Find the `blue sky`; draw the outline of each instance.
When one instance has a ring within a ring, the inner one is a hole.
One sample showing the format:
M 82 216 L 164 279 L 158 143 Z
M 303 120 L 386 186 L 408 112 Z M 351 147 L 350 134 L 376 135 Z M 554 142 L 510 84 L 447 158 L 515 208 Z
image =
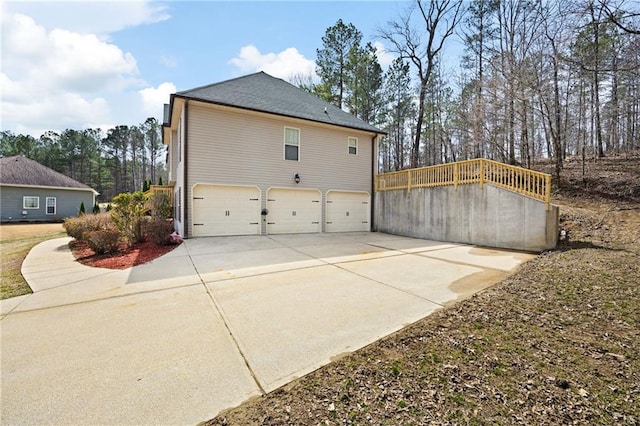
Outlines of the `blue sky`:
M 377 29 L 407 9 L 409 3 L 400 1 L 327 1 L 319 2 L 297 1 L 219 2 L 215 1 L 171 2 L 122 1 L 116 2 L 9 2 L 2 2 L 2 71 L 0 75 L 2 94 L 2 129 L 39 136 L 44 131 L 68 128 L 109 127 L 120 124 L 140 124 L 150 115 L 161 119 L 162 103 L 168 102 L 170 93 L 211 83 L 262 70 L 280 78 L 289 79 L 295 74 L 314 73 L 316 53 L 326 29 L 340 19 L 352 23 L 363 33 L 364 41 L 375 43 L 379 50 L 380 61 L 384 67 L 393 59 L 377 36 Z

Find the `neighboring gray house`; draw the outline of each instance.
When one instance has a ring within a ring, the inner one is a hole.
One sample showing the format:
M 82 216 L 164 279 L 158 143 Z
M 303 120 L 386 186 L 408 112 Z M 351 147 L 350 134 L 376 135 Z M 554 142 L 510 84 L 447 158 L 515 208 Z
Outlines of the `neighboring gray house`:
M 71 178 L 42 165 L 35 161 L 21 156 L 0 158 L 0 221 L 5 222 L 34 221 L 60 221 L 67 217 L 77 216 L 83 201 L 87 211 L 91 211 L 95 202 L 95 197 L 98 193 L 93 189 Z
M 384 132 L 344 111 L 280 79 L 260 72 L 234 79 L 173 94 L 169 105 L 165 105 L 163 140 L 168 147 L 169 180 L 174 189 L 175 225 L 178 232 L 185 237 L 320 232 L 371 231 L 373 178 L 377 170 L 377 140 Z

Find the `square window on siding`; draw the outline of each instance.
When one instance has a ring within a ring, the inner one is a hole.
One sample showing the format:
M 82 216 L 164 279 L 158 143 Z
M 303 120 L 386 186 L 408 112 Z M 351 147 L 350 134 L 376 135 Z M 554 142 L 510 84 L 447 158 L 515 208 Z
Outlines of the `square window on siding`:
M 23 208 L 26 209 L 39 209 L 39 197 L 35 196 L 23 196 Z
M 46 214 L 49 215 L 55 215 L 56 213 L 56 197 L 47 197 L 46 200 Z
M 299 129 L 285 127 L 284 136 L 284 156 L 285 160 L 299 161 L 300 135 Z
M 357 155 L 358 144 L 358 140 L 357 138 L 349 137 L 348 140 L 348 150 L 349 154 L 356 155 Z

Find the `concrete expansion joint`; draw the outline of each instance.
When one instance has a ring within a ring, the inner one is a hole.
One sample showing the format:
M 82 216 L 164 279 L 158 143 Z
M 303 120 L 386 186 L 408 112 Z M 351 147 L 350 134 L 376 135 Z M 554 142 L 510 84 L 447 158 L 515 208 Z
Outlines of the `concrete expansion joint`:
M 87 278 L 83 278 L 77 280 L 64 283 L 57 286 L 48 287 L 40 290 L 33 291 L 32 295 L 38 293 L 43 293 L 47 291 L 54 290 L 79 283 L 87 281 Z M 92 276 L 91 279 L 93 279 L 110 275 L 118 273 L 116 271 L 112 270 L 108 270 L 103 273 Z M 26 280 L 29 281 L 31 280 Z
M 357 273 L 349 270 L 340 266 L 340 264 L 345 263 L 355 262 L 360 260 L 346 261 L 337 263 L 333 263 L 329 262 L 322 258 L 311 256 L 312 258 L 321 262 L 326 265 L 334 267 L 350 274 L 355 275 L 366 280 L 374 282 L 387 287 L 404 293 L 409 295 L 431 303 L 435 304 L 439 306 L 444 307 L 445 305 L 416 294 L 407 290 L 402 289 L 381 281 L 377 280 L 371 278 Z M 303 255 L 308 256 L 308 254 L 301 251 L 295 248 L 296 247 L 287 246 L 286 247 Z M 388 257 L 401 256 L 407 254 L 407 253 L 400 252 L 400 253 L 387 256 Z M 377 246 L 367 243 L 365 244 L 375 247 L 383 248 L 387 249 L 389 248 Z
M 16 315 L 33 312 L 42 311 L 64 307 L 83 305 L 96 302 L 126 298 L 134 296 L 175 290 L 178 289 L 192 287 L 200 284 L 195 283 L 193 284 L 189 284 L 166 288 L 134 292 L 130 293 L 98 298 L 89 299 L 76 302 L 65 303 L 35 308 L 16 311 L 22 304 L 26 302 L 28 298 L 32 297 L 45 291 L 45 290 L 27 295 L 28 296 L 8 312 L 2 314 L 3 318 L 10 315 Z
M 243 361 L 244 364 L 263 397 L 267 392 L 261 384 L 255 372 L 249 363 L 247 358 L 236 337 L 230 327 L 227 317 L 217 301 L 207 286 L 198 269 L 187 246 L 185 246 L 187 253 L 187 255 L 200 281 L 214 308 L 222 320 L 223 324 L 233 343 Z
M 349 273 L 384 286 L 417 298 L 439 306 L 444 307 L 445 305 L 441 303 L 432 300 L 419 295 L 407 290 L 402 289 L 382 281 L 376 280 L 361 274 L 354 272 L 342 267 L 338 264 L 333 264 L 335 267 Z
M 427 254 L 425 254 L 429 252 L 422 252 L 418 253 L 405 253 L 411 255 L 433 259 L 447 263 L 464 266 L 469 266 L 487 271 L 493 271 L 497 272 L 504 273 L 505 271 L 501 269 L 488 266 L 482 266 L 472 263 L 447 259 L 442 258 L 434 256 L 430 256 Z

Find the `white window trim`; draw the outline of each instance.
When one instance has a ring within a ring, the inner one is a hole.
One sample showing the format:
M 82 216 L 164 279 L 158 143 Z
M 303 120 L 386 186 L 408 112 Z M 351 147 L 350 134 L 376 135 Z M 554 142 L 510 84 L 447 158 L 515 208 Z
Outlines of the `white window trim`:
M 358 138 L 354 137 L 348 137 L 348 154 L 353 155 L 358 155 Z M 355 149 L 355 154 L 351 154 L 350 150 L 353 146 Z M 355 141 L 355 145 L 351 145 L 352 140 L 353 141 Z
M 57 211 L 57 202 L 56 197 L 46 197 L 45 208 L 45 214 L 48 215 L 56 215 Z M 48 208 L 49 210 L 49 200 L 53 200 L 53 206 L 52 204 L 53 209 L 53 213 L 49 213 Z
M 285 125 L 283 133 L 283 159 L 286 161 L 298 161 L 299 163 L 301 156 L 301 132 L 299 128 L 290 127 Z M 286 158 L 286 149 L 287 145 L 291 146 L 295 146 L 297 145 L 293 145 L 287 144 L 286 137 L 286 133 L 287 129 L 292 130 L 294 130 L 298 132 L 298 145 L 297 143 L 298 153 L 297 160 L 290 160 Z
M 35 209 L 33 210 L 39 209 L 39 203 L 40 197 L 38 196 L 23 196 L 23 209 Z M 28 207 L 26 204 L 26 200 L 28 199 L 32 199 L 34 198 L 37 200 L 36 205 L 36 207 Z

